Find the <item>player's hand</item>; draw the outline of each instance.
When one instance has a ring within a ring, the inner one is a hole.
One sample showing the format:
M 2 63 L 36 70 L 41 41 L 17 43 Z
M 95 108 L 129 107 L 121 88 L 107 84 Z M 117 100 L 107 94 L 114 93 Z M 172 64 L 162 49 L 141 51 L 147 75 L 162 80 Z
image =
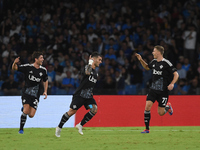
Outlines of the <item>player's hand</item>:
M 91 57 L 91 54 L 89 57 L 89 61 L 91 58 L 91 60 L 95 60 Z
M 168 87 L 169 92 L 170 91 L 174 88 L 174 84 L 169 84 Z
M 137 53 L 135 53 L 135 55 L 139 61 L 142 59 L 141 55 Z
M 91 65 L 94 63 L 94 60 L 91 56 L 90 54 L 88 64 Z
M 42 94 L 45 95 L 44 99 L 48 98 L 47 97 L 47 93 L 45 92 Z
M 20 57 L 17 57 L 14 61 L 15 64 L 19 62 L 20 61 Z

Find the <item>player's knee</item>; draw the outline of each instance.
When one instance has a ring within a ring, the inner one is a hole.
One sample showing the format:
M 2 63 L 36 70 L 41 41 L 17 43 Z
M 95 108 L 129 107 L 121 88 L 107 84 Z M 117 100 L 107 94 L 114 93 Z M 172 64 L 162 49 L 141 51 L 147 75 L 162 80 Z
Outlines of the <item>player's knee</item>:
M 147 105 L 145 107 L 145 111 L 150 111 L 151 109 L 151 107 Z
M 92 107 L 90 107 L 90 111 L 94 114 L 96 114 L 98 109 L 97 106 L 98 105 L 92 105 Z
M 35 116 L 33 114 L 29 114 L 29 117 L 32 118 Z
M 29 114 L 31 112 L 24 110 L 23 111 L 24 114 Z
M 73 115 L 77 112 L 77 110 L 71 109 L 66 113 L 71 117 Z
M 164 112 L 162 111 L 158 111 L 158 114 L 161 116 L 165 115 L 164 114 Z

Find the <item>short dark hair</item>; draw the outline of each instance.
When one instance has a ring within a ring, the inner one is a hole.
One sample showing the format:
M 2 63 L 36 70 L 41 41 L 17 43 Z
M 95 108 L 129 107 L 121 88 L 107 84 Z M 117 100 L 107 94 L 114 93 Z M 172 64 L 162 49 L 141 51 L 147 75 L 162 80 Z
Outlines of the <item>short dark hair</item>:
M 38 51 L 36 51 L 32 54 L 32 58 L 35 62 L 35 58 L 37 58 L 37 59 L 41 56 L 39 55 L 43 55 L 43 53 Z
M 158 45 L 153 48 L 156 48 L 163 56 L 164 52 L 164 47 L 159 45 Z
M 97 52 L 93 52 L 91 55 L 91 57 L 98 57 L 98 56 L 102 57 L 102 55 Z

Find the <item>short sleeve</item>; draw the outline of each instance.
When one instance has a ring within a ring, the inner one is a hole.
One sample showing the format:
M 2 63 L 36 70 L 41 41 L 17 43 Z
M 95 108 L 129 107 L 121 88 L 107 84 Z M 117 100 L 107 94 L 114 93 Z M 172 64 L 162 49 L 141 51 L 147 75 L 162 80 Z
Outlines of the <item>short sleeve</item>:
M 148 66 L 151 70 L 154 63 L 155 63 L 155 59 L 153 59 L 148 65 Z
M 18 67 L 18 71 L 23 72 L 21 73 L 26 73 L 28 69 L 28 65 L 26 64 L 22 65 L 19 65 Z
M 45 83 L 48 79 L 47 71 L 45 69 L 45 72 L 43 76 L 43 80 Z

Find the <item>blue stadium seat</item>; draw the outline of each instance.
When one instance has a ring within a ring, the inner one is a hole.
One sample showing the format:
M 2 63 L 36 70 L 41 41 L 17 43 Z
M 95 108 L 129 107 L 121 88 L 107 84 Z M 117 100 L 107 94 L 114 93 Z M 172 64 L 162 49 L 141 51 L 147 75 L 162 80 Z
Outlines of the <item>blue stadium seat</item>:
M 64 89 L 56 89 L 55 94 L 56 95 L 67 95 L 67 91 Z
M 125 88 L 125 94 L 128 95 L 136 95 L 137 93 L 137 89 L 135 85 L 126 85 Z

